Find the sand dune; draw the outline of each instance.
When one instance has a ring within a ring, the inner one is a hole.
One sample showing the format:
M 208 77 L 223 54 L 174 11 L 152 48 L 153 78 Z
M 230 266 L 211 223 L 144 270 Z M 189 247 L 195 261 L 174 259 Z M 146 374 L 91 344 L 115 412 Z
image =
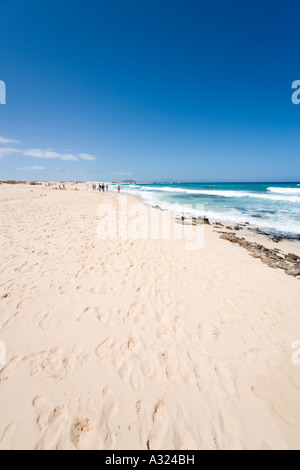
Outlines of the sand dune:
M 0 185 L 1 215 L 0 336 L 7 349 L 7 364 L 0 367 L 0 449 L 300 449 L 300 367 L 291 363 L 292 342 L 300 338 L 300 281 L 278 269 L 271 269 L 239 247 L 219 238 L 210 226 L 205 226 L 205 244 L 199 251 L 186 251 L 183 240 L 101 240 L 97 234 L 99 204 L 112 204 L 117 208 L 118 194 L 101 195 L 84 190 L 55 191 L 47 187 L 14 186 Z

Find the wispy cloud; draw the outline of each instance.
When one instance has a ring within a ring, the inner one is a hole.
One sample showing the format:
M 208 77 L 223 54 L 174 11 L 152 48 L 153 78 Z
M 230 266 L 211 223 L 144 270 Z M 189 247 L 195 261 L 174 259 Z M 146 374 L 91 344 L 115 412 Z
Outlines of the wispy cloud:
M 78 157 L 75 155 L 71 153 L 63 153 L 57 152 L 52 149 L 29 149 L 27 150 L 22 150 L 20 151 L 24 156 L 37 158 L 46 159 L 57 159 L 73 161 L 77 161 Z
M 2 158 L 6 155 L 10 155 L 14 153 L 19 151 L 19 149 L 3 147 L 1 148 L 0 149 L 0 158 Z
M 5 138 L 1 136 L 0 137 L 0 144 L 20 144 L 20 141 L 18 140 L 11 139 Z
M 52 149 L 23 149 L 8 147 L 0 147 L 0 158 L 10 155 L 15 154 L 19 154 L 24 156 L 29 157 L 44 159 L 59 159 L 69 161 L 87 160 L 91 161 L 97 159 L 94 156 L 86 153 L 75 154 L 71 153 L 65 153 L 57 152 Z
M 86 153 L 81 153 L 77 156 L 80 156 L 78 157 L 84 160 L 92 161 L 96 160 L 96 157 L 90 154 Z
M 26 167 L 19 167 L 16 169 L 21 170 L 31 170 L 38 171 L 45 170 L 47 169 L 41 166 L 28 166 Z

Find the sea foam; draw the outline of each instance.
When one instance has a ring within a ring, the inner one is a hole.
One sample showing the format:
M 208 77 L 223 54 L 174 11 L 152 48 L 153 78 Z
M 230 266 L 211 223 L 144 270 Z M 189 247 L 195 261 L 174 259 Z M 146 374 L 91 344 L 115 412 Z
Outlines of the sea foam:
M 267 190 L 274 193 L 285 194 L 299 194 L 300 196 L 300 188 L 291 188 L 273 187 L 268 187 Z M 298 184 L 297 186 L 299 186 Z

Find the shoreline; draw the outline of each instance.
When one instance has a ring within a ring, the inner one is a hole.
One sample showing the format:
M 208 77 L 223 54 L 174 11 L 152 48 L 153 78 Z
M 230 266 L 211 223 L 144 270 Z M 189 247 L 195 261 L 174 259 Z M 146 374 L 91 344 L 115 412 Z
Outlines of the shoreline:
M 229 219 L 216 218 L 208 216 L 204 213 L 203 215 L 199 216 L 190 213 L 188 209 L 186 212 L 183 210 L 178 212 L 178 216 L 184 216 L 188 219 L 192 218 L 193 219 L 202 218 L 204 217 L 211 225 L 218 224 L 223 227 L 238 230 L 245 228 L 274 239 L 276 241 L 285 240 L 296 241 L 300 241 L 300 233 L 288 232 L 284 232 L 280 230 L 272 228 L 268 228 L 264 226 L 259 226 L 252 222 L 244 221 L 240 221 L 240 222 Z M 168 210 L 173 211 L 172 209 L 168 209 L 163 206 L 164 202 L 162 200 L 162 207 L 159 203 L 153 204 L 152 202 L 148 202 L 140 195 L 135 195 L 131 192 L 127 193 L 142 200 L 145 204 L 160 208 L 162 210 Z M 124 192 L 126 192 L 127 187 L 123 188 Z M 184 203 L 183 208 L 184 210 Z
M 159 205 L 153 205 L 144 201 L 143 198 L 123 191 L 123 193 L 147 206 L 160 211 L 166 211 L 173 214 L 174 218 L 178 223 L 191 225 L 202 225 L 204 224 L 209 226 L 218 233 L 220 238 L 236 244 L 248 251 L 250 255 L 260 260 L 271 268 L 276 269 L 282 269 L 287 274 L 300 279 L 300 235 L 296 238 L 272 235 L 265 232 L 249 224 L 236 224 L 233 226 L 217 221 L 210 221 L 204 214 L 204 217 L 195 217 L 190 214 L 185 216 L 170 210 L 161 208 Z

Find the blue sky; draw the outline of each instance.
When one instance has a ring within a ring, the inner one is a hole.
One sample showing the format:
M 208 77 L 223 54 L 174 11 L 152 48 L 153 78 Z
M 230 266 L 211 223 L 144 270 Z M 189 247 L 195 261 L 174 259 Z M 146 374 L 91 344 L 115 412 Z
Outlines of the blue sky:
M 7 89 L 7 105 L 0 105 L 0 179 L 119 180 L 125 179 L 148 180 L 173 179 L 187 181 L 300 181 L 300 106 L 291 104 L 292 82 L 300 78 L 298 2 L 220 1 L 212 2 L 165 0 L 100 0 L 96 1 L 38 0 L 0 0 L 0 80 L 5 81 Z

